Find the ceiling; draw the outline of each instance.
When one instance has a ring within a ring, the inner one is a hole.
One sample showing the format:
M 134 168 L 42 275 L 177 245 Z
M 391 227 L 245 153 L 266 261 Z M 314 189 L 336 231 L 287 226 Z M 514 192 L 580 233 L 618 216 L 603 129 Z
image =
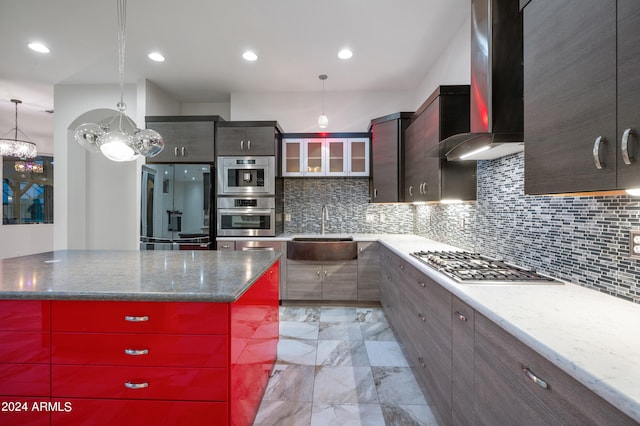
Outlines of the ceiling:
M 326 74 L 325 91 L 385 91 L 417 89 L 430 68 L 454 35 L 469 18 L 471 0 L 325 0 L 321 2 L 309 0 L 131 0 L 127 6 L 125 80 L 130 83 L 145 77 L 181 102 L 229 102 L 230 94 L 238 92 L 298 92 L 319 91 L 323 88 L 318 74 Z M 58 84 L 114 84 L 118 83 L 116 0 L 0 0 L 0 51 L 4 53 L 0 65 L 0 114 L 13 125 L 13 105 L 8 100 L 15 97 L 23 100 L 20 113 L 27 116 L 53 109 L 53 85 Z M 39 54 L 26 48 L 30 41 L 43 41 L 52 51 L 47 54 Z M 336 55 L 342 47 L 350 47 L 355 54 L 348 60 L 340 60 Z M 167 61 L 160 63 L 149 60 L 146 55 L 153 50 L 162 52 Z M 240 55 L 249 48 L 259 56 L 257 62 L 246 62 Z

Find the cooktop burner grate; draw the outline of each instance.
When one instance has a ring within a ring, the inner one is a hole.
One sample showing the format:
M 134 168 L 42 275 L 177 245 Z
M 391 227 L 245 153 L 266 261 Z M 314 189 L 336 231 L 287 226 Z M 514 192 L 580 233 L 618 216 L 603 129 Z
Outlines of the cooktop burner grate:
M 516 283 L 562 284 L 562 282 L 529 269 L 519 267 L 500 260 L 490 258 L 477 253 L 449 251 L 419 251 L 410 254 L 424 263 L 436 269 L 461 283 L 501 284 Z

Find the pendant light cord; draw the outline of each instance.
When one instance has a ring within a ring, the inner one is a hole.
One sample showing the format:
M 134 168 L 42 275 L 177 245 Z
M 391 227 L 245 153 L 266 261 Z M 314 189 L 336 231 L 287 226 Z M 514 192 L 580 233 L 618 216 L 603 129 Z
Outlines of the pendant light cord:
M 123 104 L 124 73 L 125 59 L 125 40 L 126 18 L 126 0 L 117 0 L 118 39 L 118 58 L 119 62 L 118 66 L 120 91 L 120 103 Z

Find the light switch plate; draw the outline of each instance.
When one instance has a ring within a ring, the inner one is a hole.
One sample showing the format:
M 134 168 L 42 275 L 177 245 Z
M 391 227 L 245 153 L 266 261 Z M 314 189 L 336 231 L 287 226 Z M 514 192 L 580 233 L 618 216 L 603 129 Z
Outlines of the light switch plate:
M 631 230 L 630 233 L 629 244 L 630 256 L 631 258 L 640 259 L 640 230 Z

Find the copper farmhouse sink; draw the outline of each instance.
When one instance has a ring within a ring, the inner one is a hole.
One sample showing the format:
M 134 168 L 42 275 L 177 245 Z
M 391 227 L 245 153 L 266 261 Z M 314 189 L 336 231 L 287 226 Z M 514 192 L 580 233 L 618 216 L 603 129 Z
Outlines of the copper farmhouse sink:
M 294 260 L 317 261 L 336 261 L 357 259 L 357 242 L 353 241 L 353 237 L 299 237 L 287 242 L 287 258 Z

